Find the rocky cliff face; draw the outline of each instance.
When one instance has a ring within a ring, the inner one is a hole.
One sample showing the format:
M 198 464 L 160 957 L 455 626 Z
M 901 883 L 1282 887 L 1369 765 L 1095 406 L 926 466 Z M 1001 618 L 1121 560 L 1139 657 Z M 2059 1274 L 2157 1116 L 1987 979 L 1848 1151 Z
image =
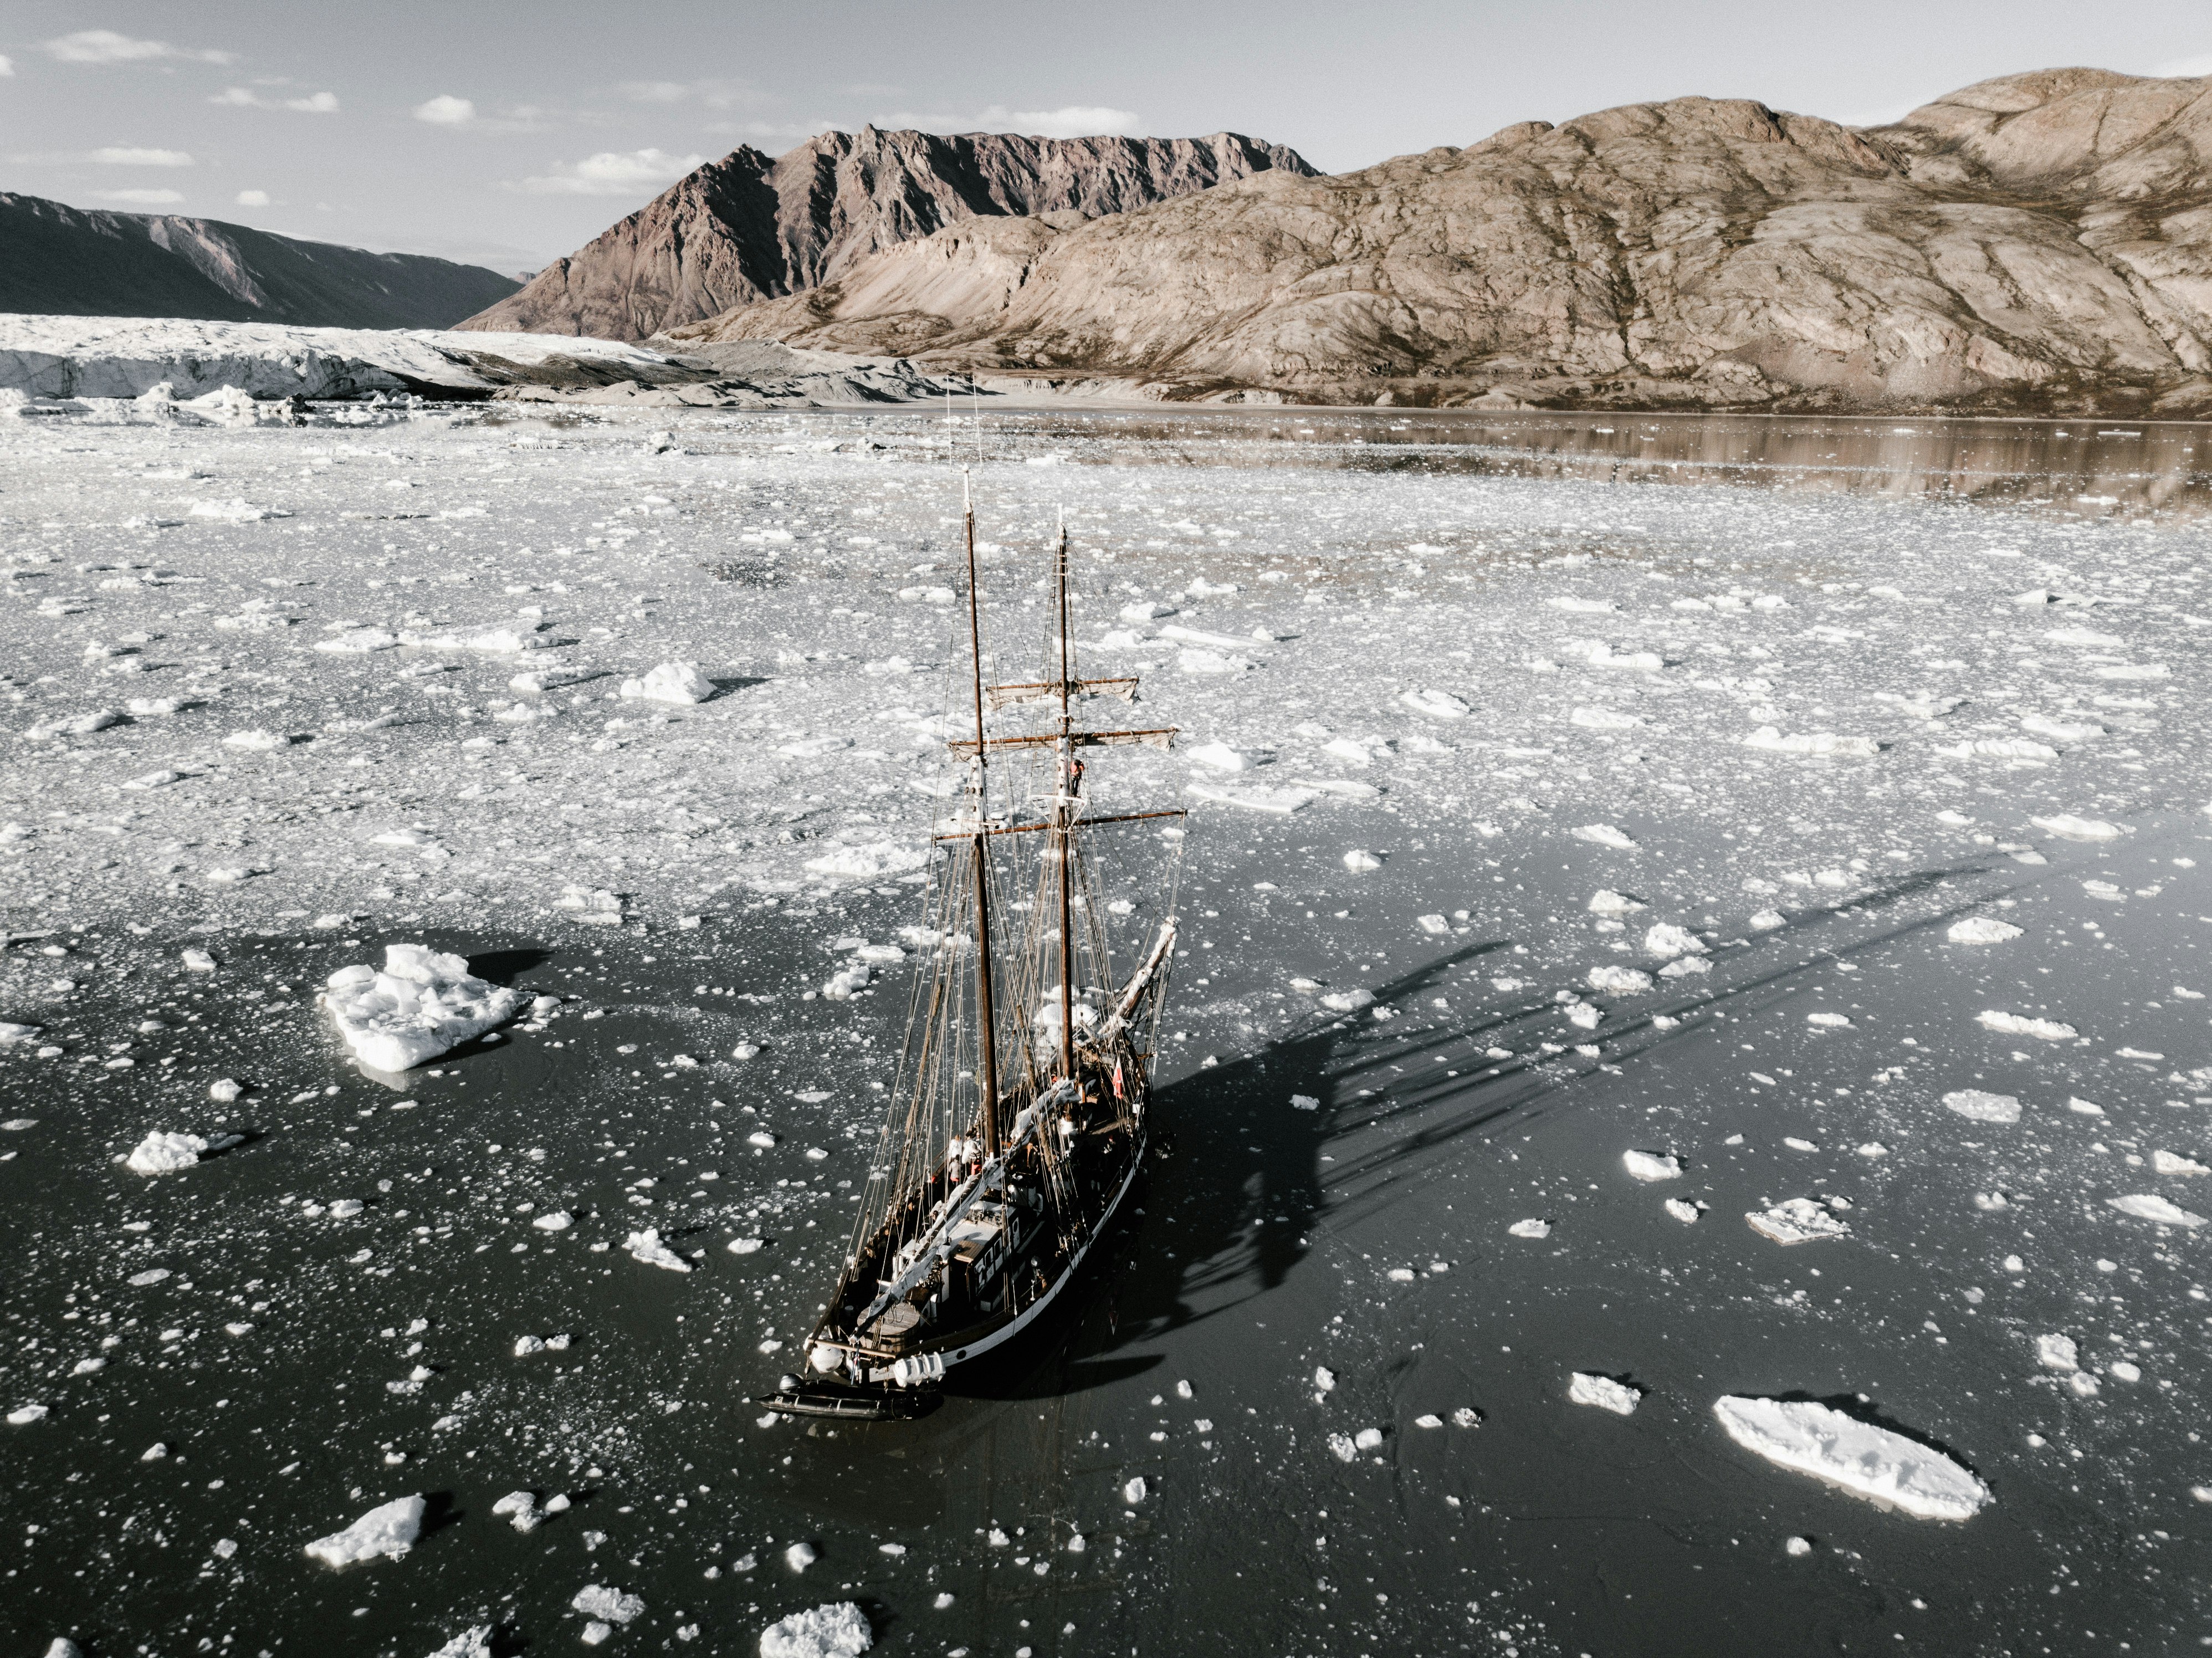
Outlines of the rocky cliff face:
M 1683 99 L 1509 128 L 1466 149 L 1441 149 L 1332 179 L 1271 170 L 1194 197 L 1083 223 L 1036 217 L 970 220 L 872 256 L 823 287 L 678 331 L 701 340 L 771 337 L 826 349 L 907 355 L 963 369 L 1138 380 L 1162 396 L 1328 401 L 1794 408 L 1886 406 L 2199 412 L 2212 401 L 2212 80 L 2153 80 L 2075 69 L 2007 77 L 1956 92 L 1883 129 L 1855 130 L 1743 101 Z
M 1312 171 L 1294 152 L 1224 132 L 1201 139 L 1040 138 L 981 133 L 951 137 L 864 127 L 858 134 L 827 133 L 774 160 L 747 146 L 693 172 L 647 206 L 538 274 L 525 289 L 461 326 L 637 339 L 763 299 L 794 293 L 840 276 L 868 255 L 977 216 L 1115 214 L 1275 168 L 1307 175 Z
M 516 290 L 518 283 L 489 270 L 428 257 L 382 253 L 289 238 L 221 222 L 181 216 L 82 210 L 44 198 L 0 192 L 0 311 L 55 315 L 183 318 L 358 328 L 441 328 Z

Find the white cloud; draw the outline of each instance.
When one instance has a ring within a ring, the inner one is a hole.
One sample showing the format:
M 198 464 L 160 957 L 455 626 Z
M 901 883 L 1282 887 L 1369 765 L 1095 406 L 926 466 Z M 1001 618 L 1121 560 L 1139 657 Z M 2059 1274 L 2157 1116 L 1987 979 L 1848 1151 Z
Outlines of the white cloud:
M 212 103 L 227 106 L 258 108 L 312 113 L 332 113 L 340 110 L 339 101 L 333 93 L 324 91 L 301 97 L 278 99 L 266 97 L 244 88 L 231 87 L 208 100 Z
M 181 48 L 160 40 L 132 39 L 112 30 L 91 29 L 74 33 L 45 43 L 46 51 L 60 61 L 80 64 L 100 64 L 168 58 L 221 64 L 233 62 L 235 54 L 218 50 Z
M 983 131 L 1025 134 L 1051 138 L 1133 135 L 1140 129 L 1143 118 L 1134 112 L 1106 106 L 1067 106 L 1048 111 L 1021 111 L 994 104 L 970 115 L 897 113 L 884 118 L 878 125 L 914 128 L 939 133 Z
M 412 112 L 415 118 L 428 124 L 458 127 L 470 125 L 477 119 L 476 106 L 471 100 L 447 94 L 441 94 L 416 106 Z
M 240 191 L 234 198 L 234 205 L 251 207 L 266 207 L 270 205 L 270 197 L 265 191 L 255 189 Z
M 2161 77 L 2191 78 L 2212 76 L 2212 52 L 2168 61 L 2154 68 L 2150 72 L 2153 76 Z
M 0 54 L 0 78 L 9 78 L 15 76 L 15 71 L 12 59 L 3 54 Z
M 701 166 L 706 158 L 697 154 L 679 157 L 652 147 L 631 152 L 599 152 L 573 166 L 556 162 L 552 174 L 526 179 L 520 188 L 533 193 L 560 193 L 586 195 L 632 195 L 646 190 L 657 190 Z
M 91 151 L 88 160 L 104 165 L 185 167 L 195 165 L 193 157 L 188 153 L 179 150 L 129 146 L 108 146 Z
M 167 189 L 122 189 L 94 192 L 98 199 L 127 205 L 155 206 L 173 205 L 182 203 L 185 198 L 180 192 Z

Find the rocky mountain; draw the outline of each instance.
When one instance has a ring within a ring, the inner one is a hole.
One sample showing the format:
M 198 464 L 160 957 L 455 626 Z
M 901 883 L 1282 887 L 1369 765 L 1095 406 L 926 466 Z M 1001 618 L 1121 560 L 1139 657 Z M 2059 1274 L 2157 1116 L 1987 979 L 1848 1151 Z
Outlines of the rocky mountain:
M 1746 101 L 1685 98 L 1510 127 L 1464 149 L 1442 148 L 1334 178 L 1274 168 L 1189 197 L 1088 222 L 1034 216 L 969 219 L 862 260 L 823 286 L 675 331 L 698 341 L 767 337 L 970 370 L 1143 383 L 1154 395 L 1237 400 L 1793 409 L 1892 407 L 2199 413 L 2212 404 L 2212 79 L 2146 79 L 2079 68 L 2011 76 L 1952 93 L 1887 127 L 1857 130 Z
M 1115 214 L 1272 170 L 1308 176 L 1313 171 L 1295 152 L 1225 132 L 1193 140 L 1096 137 L 1060 140 L 998 134 L 939 135 L 864 126 L 859 133 L 828 132 L 775 159 L 747 146 L 697 169 L 575 253 L 547 267 L 524 289 L 460 326 L 638 339 L 766 298 L 791 294 L 840 276 L 868 255 L 978 216 Z
M 79 210 L 44 198 L 0 191 L 0 312 L 84 316 L 170 317 L 357 328 L 441 328 L 516 290 L 518 283 L 487 269 L 424 256 L 383 253 L 285 237 L 235 224 L 191 217 Z

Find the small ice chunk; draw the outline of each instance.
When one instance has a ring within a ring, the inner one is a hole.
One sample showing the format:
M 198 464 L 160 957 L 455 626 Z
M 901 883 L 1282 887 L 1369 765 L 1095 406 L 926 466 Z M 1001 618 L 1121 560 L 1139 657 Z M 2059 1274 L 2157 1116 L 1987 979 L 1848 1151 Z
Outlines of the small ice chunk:
M 1591 988 L 1602 993 L 1618 994 L 1631 994 L 1650 991 L 1654 982 L 1650 975 L 1641 970 L 1618 965 L 1607 964 L 1589 969 L 1586 980 Z
M 629 1233 L 624 1245 L 635 1259 L 643 1263 L 680 1272 L 690 1272 L 692 1269 L 691 1264 L 663 1244 L 658 1228 Z
M 208 951 L 196 948 L 187 948 L 182 950 L 180 958 L 182 964 L 188 971 L 202 974 L 214 973 L 217 968 L 217 962 Z
M 2079 1369 L 2077 1345 L 2069 1337 L 2056 1333 L 2040 1335 L 2036 1339 L 2038 1363 L 2045 1367 L 2061 1372 L 2072 1372 Z
M 1681 1167 L 1679 1158 L 1672 1155 L 1630 1150 L 1624 1152 L 1622 1161 L 1628 1173 L 1638 1181 L 1651 1182 L 1672 1179 L 1680 1175 Z
M 669 662 L 658 665 L 641 678 L 623 679 L 618 689 L 623 698 L 635 698 L 680 705 L 696 704 L 708 700 L 715 693 L 713 683 L 691 662 Z
M 921 868 L 928 859 L 927 851 L 886 839 L 866 844 L 841 847 L 836 851 L 806 861 L 804 866 L 809 872 L 857 880 L 872 880 L 908 873 Z
M 1199 745 L 1188 751 L 1188 758 L 1193 762 L 1222 773 L 1238 773 L 1248 769 L 1252 762 L 1248 756 L 1225 743 L 1215 742 Z
M 1776 726 L 1762 726 L 1744 740 L 1744 745 L 1763 750 L 1796 756 L 1847 757 L 1873 757 L 1880 754 L 1881 745 L 1873 738 L 1824 732 L 1783 734 Z
M 1683 927 L 1673 924 L 1659 923 L 1649 928 L 1643 941 L 1646 953 L 1664 959 L 1706 953 L 1707 946 L 1696 934 Z
M 2019 1015 L 2002 1011 L 1985 1011 L 1978 1016 L 1978 1022 L 1987 1029 L 2009 1035 L 2033 1036 L 2040 1040 L 2055 1042 L 2073 1039 L 2079 1034 L 2074 1026 L 2059 1022 Z
M 1370 872 L 1381 867 L 1383 860 L 1374 853 L 1363 849 L 1353 849 L 1344 853 L 1341 860 L 1345 868 L 1355 873 Z
M 1448 919 L 1440 913 L 1419 915 L 1417 919 L 1417 924 L 1425 933 L 1433 936 L 1440 936 L 1449 933 L 1451 926 Z
M 1646 908 L 1644 903 L 1626 895 L 1608 890 L 1601 890 L 1591 896 L 1587 904 L 1588 912 L 1603 916 L 1614 917 L 1623 916 Z
M 1134 1506 L 1142 1503 L 1146 1498 L 1148 1492 L 1147 1482 L 1143 1476 L 1134 1476 L 1126 1482 L 1122 1489 L 1122 1493 L 1126 1504 Z
M 1679 1199 L 1669 1198 L 1664 1201 L 1664 1208 L 1670 1216 L 1684 1224 L 1693 1224 L 1699 1219 L 1702 1212 L 1692 1203 Z
M 571 1600 L 573 1609 L 587 1618 L 620 1625 L 626 1625 L 645 1612 L 645 1602 L 636 1595 L 627 1594 L 616 1588 L 588 1584 Z
M 757 1252 L 763 1247 L 764 1239 L 756 1236 L 747 1236 L 731 1239 L 726 1247 L 730 1253 L 742 1255 Z
M 1326 1367 L 1316 1367 L 1313 1376 L 1313 1383 L 1317 1392 L 1325 1393 L 1334 1390 L 1337 1380 L 1333 1371 Z
M 513 1355 L 518 1357 L 527 1357 L 545 1351 L 546 1344 L 543 1338 L 533 1334 L 526 1334 L 517 1339 L 513 1345 Z
M 2182 1209 L 2163 1198 L 2154 1194 L 2131 1194 L 2107 1199 L 2108 1206 L 2130 1216 L 2155 1223 L 2194 1229 L 2206 1224 L 2204 1218 Z
M 2085 818 L 2071 814 L 2063 814 L 2048 817 L 2030 817 L 2031 824 L 2060 838 L 2085 842 L 2099 842 L 2117 839 L 2127 832 L 2126 828 L 2101 820 Z
M 1571 831 L 1572 837 L 1594 844 L 1618 850 L 1632 850 L 1636 848 L 1637 842 L 1623 831 L 1609 824 L 1598 823 L 1578 827 Z
M 1764 1211 L 1747 1212 L 1746 1219 L 1753 1230 L 1780 1244 L 1793 1245 L 1807 1242 L 1848 1236 L 1850 1229 L 1820 1205 L 1808 1199 L 1790 1199 Z
M 1723 1396 L 1713 1407 L 1724 1430 L 1737 1443 L 1780 1467 L 1808 1474 L 1914 1517 L 1960 1521 L 1972 1517 L 1992 1497 L 1982 1481 L 1942 1453 L 1891 1430 L 1867 1424 L 1819 1403 Z
M 1811 1553 L 1813 1546 L 1810 1540 L 1802 1536 L 1793 1536 L 1785 1540 L 1785 1552 L 1792 1558 L 1802 1558 Z
M 1947 935 L 1948 942 L 1980 944 L 2003 942 L 2022 936 L 2023 928 L 1992 917 L 1976 916 L 1961 920 L 1948 929 Z
M 134 1172 L 147 1176 L 180 1171 L 193 1166 L 209 1148 L 209 1141 L 195 1135 L 156 1131 L 149 1133 L 126 1159 L 126 1166 Z
M 32 1424 L 44 1418 L 49 1413 L 49 1407 L 43 1404 L 29 1404 L 9 1411 L 6 1419 L 9 1425 L 21 1426 Z
M 1571 1376 L 1568 1397 L 1574 1403 L 1594 1406 L 1625 1417 L 1634 1413 L 1642 1396 L 1643 1389 L 1601 1374 L 1577 1372 Z
M 1786 917 L 1780 912 L 1769 908 L 1756 912 L 1748 920 L 1747 925 L 1754 931 L 1766 931 L 1778 929 L 1786 925 Z
M 428 1658 L 494 1658 L 489 1639 L 493 1625 L 483 1625 L 471 1626 L 455 1635 L 430 1655 Z
M 534 1491 L 525 1490 L 510 1492 L 495 1502 L 490 1510 L 493 1515 L 507 1516 L 514 1528 L 526 1534 L 535 1530 L 542 1521 L 542 1515 L 538 1508 Z
M 574 1216 L 567 1210 L 554 1210 L 534 1216 L 531 1224 L 535 1229 L 549 1232 L 558 1232 L 568 1230 L 574 1224 Z
M 1540 1240 L 1548 1236 L 1552 1230 L 1551 1224 L 1543 1219 L 1530 1218 L 1514 1223 L 1507 1229 L 1510 1236 L 1522 1238 Z
M 1433 1413 L 1425 1413 L 1414 1418 L 1414 1425 L 1424 1430 L 1440 1430 L 1444 1424 L 1442 1418 Z
M 1453 720 L 1465 718 L 1471 711 L 1469 705 L 1461 698 L 1447 691 L 1434 688 L 1418 688 L 1402 692 L 1399 701 L 1413 711 L 1428 718 L 1442 720 Z
M 2212 1174 L 2212 1169 L 2191 1158 L 2162 1150 L 2155 1150 L 2152 1155 L 2152 1166 L 2156 1173 L 2167 1175 L 2198 1176 Z
M 855 1658 L 873 1645 L 873 1632 L 866 1614 L 857 1604 L 849 1601 L 827 1604 L 790 1614 L 762 1631 L 758 1645 L 760 1658 Z M 939 1606 L 951 1604 L 952 1596 L 947 1594 L 939 1595 Z
M 420 1494 L 392 1500 L 368 1511 L 343 1530 L 306 1545 L 305 1552 L 333 1567 L 341 1567 L 380 1558 L 399 1558 L 410 1552 L 418 1539 L 427 1505 Z
M 1346 991 L 1328 993 L 1319 998 L 1321 1005 L 1330 1011 L 1341 1013 L 1357 1011 L 1372 1005 L 1376 999 L 1372 993 L 1363 988 L 1355 988 Z

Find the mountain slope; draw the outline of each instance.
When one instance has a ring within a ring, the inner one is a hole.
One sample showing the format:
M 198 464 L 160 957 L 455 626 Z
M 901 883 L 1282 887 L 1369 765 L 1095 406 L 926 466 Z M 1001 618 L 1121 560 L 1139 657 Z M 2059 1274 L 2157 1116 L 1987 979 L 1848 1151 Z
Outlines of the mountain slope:
M 1688 98 L 1509 128 L 1465 150 L 1441 149 L 1333 179 L 1267 172 L 1192 197 L 1078 225 L 1033 218 L 970 221 L 876 255 L 824 287 L 674 331 L 700 340 L 771 337 L 824 349 L 908 355 L 963 368 L 1134 378 L 1171 397 L 1246 393 L 1332 401 L 1575 403 L 1624 406 L 2125 408 L 2195 410 L 2212 398 L 2212 80 L 2154 80 L 2075 69 L 2005 77 L 1951 94 L 1889 127 L 1858 131 L 1743 101 Z
M 45 198 L 0 192 L 0 311 L 66 315 L 174 317 L 364 328 L 443 327 L 517 288 L 519 284 L 487 269 L 422 256 L 382 253 L 289 238 L 215 220 L 79 210 Z
M 1198 139 L 1044 138 L 988 134 L 946 136 L 869 127 L 855 134 L 827 132 L 774 160 L 747 146 L 697 169 L 577 252 L 547 267 L 521 292 L 462 324 L 463 327 L 638 338 L 768 297 L 797 292 L 841 275 L 865 256 L 972 217 L 1055 213 L 1115 214 L 1275 168 L 1307 175 L 1312 170 L 1294 152 L 1224 132 Z

